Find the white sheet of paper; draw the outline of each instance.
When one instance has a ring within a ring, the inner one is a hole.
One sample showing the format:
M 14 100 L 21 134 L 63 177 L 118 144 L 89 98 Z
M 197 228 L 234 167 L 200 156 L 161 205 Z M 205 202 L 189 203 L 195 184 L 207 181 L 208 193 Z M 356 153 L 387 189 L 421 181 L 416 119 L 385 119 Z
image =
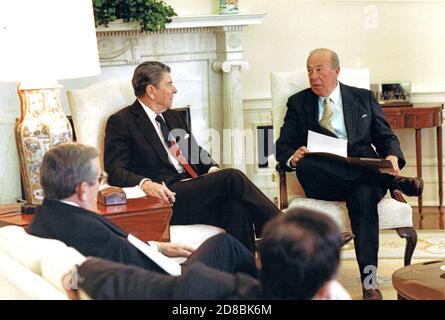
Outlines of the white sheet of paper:
M 129 199 L 137 198 L 141 198 L 146 196 L 146 193 L 138 186 L 133 186 L 135 187 L 130 187 L 122 188 L 126 195 L 126 198 Z
M 130 243 L 143 253 L 154 262 L 164 270 L 171 275 L 176 276 L 181 275 L 181 267 L 179 263 L 168 257 L 158 252 L 157 248 L 152 247 L 146 243 L 137 238 L 130 234 L 129 234 L 127 238 Z
M 309 130 L 308 135 L 307 147 L 310 152 L 323 152 L 332 153 L 340 156 L 347 157 L 347 140 L 340 139 L 321 134 L 317 133 L 313 131 Z

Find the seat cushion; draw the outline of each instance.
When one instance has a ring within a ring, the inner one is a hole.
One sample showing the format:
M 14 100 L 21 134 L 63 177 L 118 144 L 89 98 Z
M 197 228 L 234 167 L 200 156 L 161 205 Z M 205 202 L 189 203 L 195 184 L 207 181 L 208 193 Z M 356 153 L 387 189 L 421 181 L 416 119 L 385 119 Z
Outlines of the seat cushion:
M 412 214 L 412 207 L 406 203 L 400 202 L 391 198 L 384 198 L 378 203 L 379 225 L 379 229 L 390 229 L 402 227 L 413 227 Z M 334 220 L 342 232 L 345 231 L 351 230 L 349 218 L 345 202 L 327 201 L 301 197 L 297 197 L 290 201 L 288 209 L 298 207 L 314 209 L 326 214 Z
M 214 226 L 201 224 L 196 224 L 192 225 L 174 225 L 170 226 L 170 241 L 173 243 L 180 243 L 189 245 L 196 249 L 206 240 L 211 237 L 215 235 L 220 233 L 225 232 L 224 229 Z
M 41 238 L 28 234 L 22 227 L 14 226 L 6 226 L 1 228 L 0 229 L 0 248 L 18 262 L 37 274 L 41 275 L 41 268 L 40 264 L 41 258 L 51 252 L 62 248 L 66 248 L 66 245 L 62 242 L 58 240 Z
M 221 228 L 215 226 L 200 224 L 194 224 L 192 225 L 170 225 L 170 241 L 173 243 L 179 243 L 188 245 L 196 249 L 206 240 L 211 237 L 215 235 L 226 231 Z M 177 263 L 182 263 L 187 259 L 182 257 L 173 258 Z
M 55 288 L 41 277 L 27 268 L 12 257 L 5 253 L 4 251 L 0 250 L 0 299 L 31 299 L 60 300 L 67 299 L 64 293 L 61 292 Z

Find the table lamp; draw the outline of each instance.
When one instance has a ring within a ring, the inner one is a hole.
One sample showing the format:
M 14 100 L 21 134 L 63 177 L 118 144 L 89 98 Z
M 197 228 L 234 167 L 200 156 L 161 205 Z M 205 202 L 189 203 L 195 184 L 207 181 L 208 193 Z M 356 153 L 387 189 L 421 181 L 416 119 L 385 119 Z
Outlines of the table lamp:
M 79 78 L 100 74 L 100 66 L 98 54 L 92 3 L 90 0 L 15 0 L 0 2 L 0 81 L 17 82 L 17 90 L 21 103 L 21 113 L 15 129 L 15 134 L 20 164 L 20 169 L 26 200 L 25 210 L 31 209 L 43 201 L 43 193 L 40 183 L 40 166 L 44 153 L 50 148 L 60 143 L 72 141 L 72 127 L 61 109 L 60 94 L 60 86 L 57 80 Z

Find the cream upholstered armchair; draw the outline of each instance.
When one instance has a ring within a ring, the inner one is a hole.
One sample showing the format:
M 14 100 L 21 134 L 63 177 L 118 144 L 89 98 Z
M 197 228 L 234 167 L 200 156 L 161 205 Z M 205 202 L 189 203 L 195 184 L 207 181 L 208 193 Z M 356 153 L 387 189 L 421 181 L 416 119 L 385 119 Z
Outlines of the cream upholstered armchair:
M 294 207 L 308 207 L 320 210 L 333 218 L 339 226 L 342 231 L 348 231 L 351 229 L 349 219 L 345 202 L 326 201 L 314 199 L 306 198 L 303 190 L 296 177 L 295 172 L 284 166 L 277 164 L 277 170 L 279 174 L 279 198 L 280 208 L 283 209 Z M 399 236 L 406 239 L 404 264 L 409 265 L 417 242 L 417 235 L 412 223 L 412 209 L 405 201 L 400 193 L 391 193 L 391 197 L 386 197 L 382 199 L 378 205 L 379 223 L 379 229 L 395 229 Z M 306 68 L 300 68 L 291 72 L 277 72 L 271 73 L 271 84 L 272 106 L 273 129 L 275 141 L 279 136 L 280 130 L 287 110 L 286 105 L 288 98 L 295 93 L 309 87 Z M 348 85 L 369 89 L 370 85 L 369 71 L 367 68 L 355 69 L 341 68 L 339 76 L 339 81 Z
M 101 168 L 104 168 L 103 163 L 103 158 L 105 127 L 109 116 L 121 109 L 133 103 L 135 99 L 130 79 L 124 78 L 113 78 L 92 84 L 82 89 L 68 90 L 67 94 L 72 116 L 76 138 L 78 142 L 98 148 L 100 156 Z M 179 225 L 170 227 L 171 242 L 176 242 L 185 243 L 196 247 L 209 237 L 225 230 L 217 227 L 206 225 L 189 225 L 185 226 Z

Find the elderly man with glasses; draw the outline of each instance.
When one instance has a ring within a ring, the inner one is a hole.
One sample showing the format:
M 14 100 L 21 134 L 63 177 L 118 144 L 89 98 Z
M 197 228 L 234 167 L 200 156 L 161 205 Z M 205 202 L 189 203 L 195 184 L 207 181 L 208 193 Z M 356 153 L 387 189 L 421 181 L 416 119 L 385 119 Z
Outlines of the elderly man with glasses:
M 106 179 L 105 173 L 100 173 L 98 153 L 95 148 L 77 143 L 59 144 L 47 152 L 43 159 L 41 167 L 41 184 L 44 191 L 45 199 L 42 205 L 37 208 L 36 214 L 29 228 L 30 233 L 38 237 L 57 239 L 76 249 L 85 256 L 93 256 L 162 273 L 166 273 L 162 269 L 130 243 L 127 238 L 128 234 L 108 220 L 95 212 L 97 191 L 100 183 L 105 183 Z M 200 261 L 208 266 L 231 273 L 242 272 L 255 276 L 257 272 L 254 257 L 241 243 L 227 233 L 222 233 L 207 240 L 196 250 L 185 245 L 170 243 L 157 243 L 160 253 L 169 256 L 179 256 L 188 257 L 182 268 Z

